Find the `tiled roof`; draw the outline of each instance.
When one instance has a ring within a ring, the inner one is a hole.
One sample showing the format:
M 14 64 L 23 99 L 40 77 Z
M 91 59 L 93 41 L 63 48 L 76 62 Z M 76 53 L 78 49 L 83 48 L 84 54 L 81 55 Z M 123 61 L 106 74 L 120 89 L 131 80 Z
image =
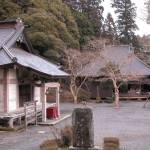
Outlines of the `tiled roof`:
M 25 67 L 30 68 L 36 71 L 52 76 L 65 76 L 69 75 L 65 72 L 60 70 L 58 66 L 44 59 L 39 56 L 32 54 L 21 49 L 14 48 L 13 46 L 14 44 L 17 40 L 20 35 L 24 33 L 23 32 L 24 26 L 22 25 L 17 28 L 0 28 L 0 66 L 6 65 L 9 64 L 13 64 L 15 59 L 15 63 Z
M 3 43 L 4 45 L 15 32 L 15 29 L 11 28 L 12 29 L 0 29 L 0 49 L 3 45 Z
M 68 74 L 63 71 L 61 71 L 57 65 L 55 65 L 52 63 L 40 57 L 27 52 L 20 49 L 12 49 L 11 52 L 17 59 L 17 63 L 25 67 L 27 67 L 43 73 L 53 76 L 65 76 Z
M 97 77 L 102 75 L 102 73 L 101 69 L 105 67 L 106 65 L 106 63 L 110 62 L 115 64 L 119 66 L 120 66 L 120 70 L 121 74 L 127 76 L 127 75 L 140 76 L 145 76 L 150 75 L 150 67 L 143 62 L 137 57 L 133 54 L 135 53 L 131 51 L 129 46 L 109 46 L 105 48 L 103 52 L 101 52 L 101 56 L 97 57 L 94 61 L 85 66 L 82 71 L 81 70 L 79 76 L 86 76 Z

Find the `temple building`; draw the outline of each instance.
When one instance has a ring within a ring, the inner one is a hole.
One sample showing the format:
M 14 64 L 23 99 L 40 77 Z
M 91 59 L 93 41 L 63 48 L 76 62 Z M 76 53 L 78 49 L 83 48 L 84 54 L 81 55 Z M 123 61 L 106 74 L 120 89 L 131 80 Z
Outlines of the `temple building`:
M 58 110 L 58 114 L 60 114 L 59 107 L 59 83 L 50 83 L 51 78 L 56 78 L 68 76 L 68 74 L 61 70 L 60 70 L 58 66 L 48 61 L 40 56 L 34 54 L 32 46 L 29 40 L 26 35 L 24 28 L 24 25 L 20 19 L 14 21 L 8 21 L 0 22 L 0 126 L 8 126 L 13 127 L 16 122 L 16 125 L 18 120 L 22 120 L 24 117 L 24 103 L 29 102 L 37 101 L 38 111 L 42 113 L 42 120 L 45 121 L 46 119 L 46 98 L 45 94 L 49 88 L 56 88 L 56 103 Z

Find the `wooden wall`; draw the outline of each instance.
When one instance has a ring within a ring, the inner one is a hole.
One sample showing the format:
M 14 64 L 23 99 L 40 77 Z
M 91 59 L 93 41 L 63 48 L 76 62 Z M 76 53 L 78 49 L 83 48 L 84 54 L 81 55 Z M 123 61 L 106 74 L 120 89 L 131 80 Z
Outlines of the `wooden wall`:
M 41 102 L 41 87 L 36 87 L 35 85 L 34 90 L 34 100 L 38 101 L 37 102 L 37 104 L 40 104 Z
M 4 112 L 4 89 L 3 82 L 4 74 L 4 70 L 2 69 L 0 69 L 0 112 Z
M 16 111 L 19 107 L 19 84 L 17 76 L 17 70 L 12 68 L 7 68 L 3 69 L 0 69 L 0 112 L 9 112 Z M 34 89 L 33 94 L 34 94 L 32 99 L 28 100 L 30 101 L 37 100 L 39 105 L 41 102 L 41 87 L 35 85 L 33 88 Z
M 16 110 L 19 106 L 19 97 L 18 82 L 16 72 L 16 70 L 14 69 L 9 69 L 8 74 L 7 72 L 8 78 L 8 84 L 7 82 L 8 88 L 7 94 L 8 102 L 8 112 L 10 112 Z

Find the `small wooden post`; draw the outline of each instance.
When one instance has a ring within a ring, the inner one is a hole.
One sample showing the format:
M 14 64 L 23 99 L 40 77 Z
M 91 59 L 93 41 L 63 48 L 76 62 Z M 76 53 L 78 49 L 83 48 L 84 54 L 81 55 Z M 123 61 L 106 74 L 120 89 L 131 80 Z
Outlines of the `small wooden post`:
M 26 104 L 24 104 L 24 108 L 25 118 L 25 129 L 27 129 L 27 117 L 26 106 L 27 108 Z

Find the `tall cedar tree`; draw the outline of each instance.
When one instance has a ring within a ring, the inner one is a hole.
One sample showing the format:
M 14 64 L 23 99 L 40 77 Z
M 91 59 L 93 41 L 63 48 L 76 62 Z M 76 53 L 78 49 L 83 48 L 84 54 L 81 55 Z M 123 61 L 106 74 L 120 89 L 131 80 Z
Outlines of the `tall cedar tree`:
M 116 27 L 114 20 L 111 14 L 112 13 L 108 13 L 103 25 L 103 36 L 110 39 L 110 40 L 113 44 L 117 38 L 117 34 Z
M 134 32 L 138 29 L 138 28 L 135 22 L 136 14 L 136 8 L 135 4 L 130 1 L 132 0 L 113 0 L 112 5 L 113 8 L 115 8 L 115 13 L 118 14 L 117 26 L 118 30 L 119 38 L 121 43 L 126 44 L 130 44 L 131 42 L 134 46 L 136 43 L 136 37 Z
M 102 1 L 105 1 L 103 0 L 62 0 L 66 3 L 73 9 L 79 12 L 87 14 L 88 17 L 92 23 L 94 27 L 94 31 L 96 36 L 100 36 L 101 34 L 102 27 L 102 23 L 103 17 L 102 18 L 103 8 L 104 10 L 103 6 L 101 6 Z
M 145 3 L 147 10 L 147 23 L 150 24 L 150 0 L 149 0 Z
M 30 0 L 16 0 L 16 3 L 21 6 L 21 8 L 24 12 L 25 14 L 27 12 L 28 8 L 28 7 L 32 6 L 32 1 Z

